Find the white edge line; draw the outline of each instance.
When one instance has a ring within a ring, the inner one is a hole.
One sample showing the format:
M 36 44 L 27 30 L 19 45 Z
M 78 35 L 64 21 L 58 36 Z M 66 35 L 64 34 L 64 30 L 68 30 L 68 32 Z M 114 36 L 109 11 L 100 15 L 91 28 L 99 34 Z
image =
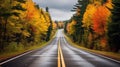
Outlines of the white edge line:
M 7 60 L 0 63 L 0 65 L 2 65 L 13 60 L 18 58 L 22 56 L 30 53 L 34 51 L 35 50 L 31 51 L 30 51 L 17 56 Z
M 25 55 L 37 50 L 36 48 L 36 50 L 32 50 L 24 53 L 20 55 L 14 57 L 5 61 L 1 62 L 0 65 L 2 65 L 13 60 Z
M 120 61 L 108 57 L 103 55 L 97 54 L 89 51 L 84 51 L 93 54 L 93 55 L 96 55 L 103 58 L 116 62 L 116 63 L 120 63 Z M 81 49 L 80 50 L 82 50 L 83 52 L 84 50 Z M 68 44 L 68 43 L 64 40 Z M 65 36 L 65 35 L 64 36 Z M 79 49 L 79 48 L 78 49 Z
M 120 63 L 120 61 L 110 58 L 106 56 L 94 53 L 90 52 L 88 52 L 94 55 L 96 55 L 103 58 L 113 61 L 117 63 Z

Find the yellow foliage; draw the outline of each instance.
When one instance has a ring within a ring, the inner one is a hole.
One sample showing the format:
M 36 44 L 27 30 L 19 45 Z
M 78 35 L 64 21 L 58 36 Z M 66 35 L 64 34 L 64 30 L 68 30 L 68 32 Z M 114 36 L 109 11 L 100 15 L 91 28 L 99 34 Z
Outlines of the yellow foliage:
M 67 30 L 69 34 L 73 34 L 75 31 L 74 27 L 75 29 L 74 25 L 76 24 L 76 21 L 74 20 L 72 20 L 72 22 L 67 24 Z
M 82 23 L 83 21 L 83 26 L 87 28 L 88 29 L 92 24 L 92 19 L 93 15 L 96 10 L 96 6 L 95 8 L 94 4 L 89 4 L 87 7 L 86 12 L 84 14 L 83 19 Z
M 83 19 L 82 23 L 83 21 L 83 26 L 87 28 L 87 29 L 92 26 L 92 21 L 93 23 L 92 19 L 93 20 L 92 18 L 94 13 L 95 13 L 96 9 L 102 6 L 101 2 L 103 1 L 101 0 L 94 0 L 94 3 L 90 4 L 89 3 L 86 9 L 86 12 L 84 14 Z M 111 13 L 106 7 L 106 6 L 110 9 L 114 8 L 113 7 L 112 4 L 113 6 L 112 1 L 113 0 L 107 0 L 107 2 L 105 4 L 104 2 L 103 9 L 106 9 L 102 12 L 108 13 L 106 14 L 109 16 L 107 16 L 108 18 L 111 14 Z M 108 12 L 106 12 L 106 11 L 107 11 Z
M 28 24 L 32 24 L 30 25 L 34 27 L 36 31 L 33 33 L 37 35 L 43 34 L 47 34 L 46 33 L 50 24 L 50 20 L 51 20 L 49 15 L 50 14 L 46 12 L 41 9 L 39 9 L 34 6 L 35 4 L 30 0 L 28 0 L 26 3 L 26 10 L 27 8 L 26 15 L 26 19 L 29 21 L 26 21 L 30 23 Z
M 113 8 L 112 0 L 107 0 L 107 1 L 104 5 L 110 9 L 114 9 Z
M 31 34 L 27 31 L 26 30 L 22 31 L 22 33 L 24 36 L 29 37 L 30 35 Z
M 35 5 L 32 1 L 28 0 L 27 1 L 25 4 L 25 8 L 27 9 L 26 14 L 26 18 L 28 21 L 32 19 L 33 19 L 33 17 L 35 14 L 36 13 L 34 5 Z

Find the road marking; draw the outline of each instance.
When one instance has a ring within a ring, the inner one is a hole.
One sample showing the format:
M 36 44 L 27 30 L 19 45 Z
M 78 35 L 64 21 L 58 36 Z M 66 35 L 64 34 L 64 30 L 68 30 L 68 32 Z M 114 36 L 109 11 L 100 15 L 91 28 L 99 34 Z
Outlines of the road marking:
M 38 50 L 40 49 L 36 49 L 29 51 L 19 55 L 9 59 L 2 62 L 0 62 L 0 65 L 2 65 L 11 61 L 23 56 L 33 52 L 37 50 Z M 50 48 L 48 46 L 47 48 L 43 49 L 43 51 L 46 51 Z M 42 49 L 42 48 L 41 47 L 41 49 Z
M 98 54 L 88 51 L 87 51 L 77 48 L 77 50 L 79 50 L 83 51 L 87 53 L 90 53 L 92 55 L 103 58 L 107 59 L 111 61 L 113 61 L 117 63 L 120 63 L 120 61 L 113 59 L 103 55 Z M 65 38 L 63 39 L 65 43 L 69 45 L 65 39 L 67 37 L 64 35 Z M 73 46 L 72 45 L 72 47 L 73 47 Z
M 113 61 L 117 63 L 120 63 L 120 61 L 110 58 L 106 56 L 94 53 L 90 52 L 89 51 L 90 54 L 95 55 L 99 57 L 107 59 Z
M 18 58 L 22 56 L 30 53 L 34 51 L 34 50 L 30 51 L 25 53 L 12 58 L 0 63 L 0 65 L 4 64 L 13 60 Z
M 65 64 L 65 63 L 62 51 L 60 44 L 60 39 L 58 42 L 58 67 L 66 67 Z
M 60 56 L 59 45 L 58 46 L 58 67 L 61 67 L 61 62 L 60 59 L 61 61 Z

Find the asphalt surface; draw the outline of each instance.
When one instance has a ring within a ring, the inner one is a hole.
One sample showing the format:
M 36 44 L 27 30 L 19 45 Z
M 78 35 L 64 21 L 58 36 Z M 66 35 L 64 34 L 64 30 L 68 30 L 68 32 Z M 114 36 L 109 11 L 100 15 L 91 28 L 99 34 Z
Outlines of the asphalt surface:
M 120 64 L 118 60 L 116 63 L 116 61 L 109 58 L 92 53 L 87 52 L 74 47 L 70 45 L 69 44 L 66 40 L 63 33 L 61 32 L 64 30 L 60 29 L 56 34 L 56 35 L 52 42 L 48 44 L 48 45 L 40 49 L 32 51 L 23 55 L 13 58 L 7 60 L 1 63 L 0 62 L 0 67 L 61 67 L 63 66 L 58 66 L 58 42 L 59 42 L 62 53 L 64 60 L 63 58 L 65 66 L 66 67 L 120 67 Z

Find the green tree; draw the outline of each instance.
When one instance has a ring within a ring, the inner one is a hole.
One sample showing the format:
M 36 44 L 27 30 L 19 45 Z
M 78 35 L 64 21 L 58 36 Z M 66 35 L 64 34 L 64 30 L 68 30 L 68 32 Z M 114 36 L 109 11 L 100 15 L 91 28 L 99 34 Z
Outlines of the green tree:
M 73 35 L 72 36 L 72 37 L 74 41 L 75 42 L 82 43 L 84 39 L 83 38 L 84 30 L 83 23 L 82 22 L 84 13 L 86 9 L 87 5 L 89 2 L 89 0 L 78 0 L 78 2 L 75 6 L 74 4 L 74 7 L 72 11 L 76 11 L 76 13 L 77 14 L 73 15 L 73 18 L 76 22 L 75 26 L 74 24 L 75 28 L 74 27 L 75 31 Z
M 115 0 L 113 1 L 114 7 L 114 9 L 112 11 L 112 22 L 109 24 L 108 29 L 108 35 L 109 39 L 107 40 L 109 40 L 109 44 L 112 50 L 116 52 L 118 52 L 120 49 L 120 0 Z
M 50 16 L 49 14 L 50 22 L 50 26 L 48 28 L 47 34 L 46 41 L 49 41 L 51 36 L 52 28 L 52 21 Z M 47 6 L 46 8 L 46 12 L 49 12 L 49 8 Z

